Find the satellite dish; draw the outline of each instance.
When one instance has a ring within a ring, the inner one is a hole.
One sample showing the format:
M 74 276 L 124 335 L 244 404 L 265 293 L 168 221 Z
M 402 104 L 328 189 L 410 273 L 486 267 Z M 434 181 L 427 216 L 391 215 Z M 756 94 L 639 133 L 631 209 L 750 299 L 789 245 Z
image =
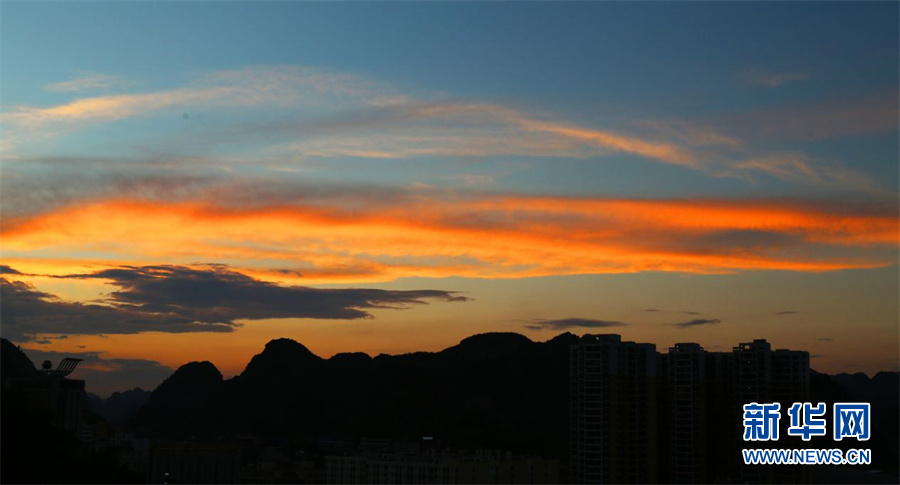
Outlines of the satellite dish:
M 42 364 L 42 368 L 45 370 L 50 370 L 52 367 L 52 362 L 49 360 L 45 360 Z

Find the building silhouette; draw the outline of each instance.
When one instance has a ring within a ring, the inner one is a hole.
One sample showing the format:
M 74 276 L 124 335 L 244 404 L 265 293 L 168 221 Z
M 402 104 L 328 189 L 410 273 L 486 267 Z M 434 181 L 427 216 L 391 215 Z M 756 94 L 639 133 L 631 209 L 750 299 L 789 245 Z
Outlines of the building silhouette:
M 759 483 L 766 482 L 793 483 L 809 481 L 805 467 L 785 467 L 743 466 L 740 451 L 743 446 L 742 404 L 780 402 L 784 413 L 795 402 L 809 401 L 809 355 L 806 351 L 773 350 L 767 341 L 760 339 L 734 347 L 731 352 L 709 352 L 696 343 L 677 343 L 664 354 L 658 354 L 654 345 L 622 341 L 619 335 L 585 335 L 571 350 L 571 478 L 577 483 L 648 483 L 652 482 L 695 483 L 724 482 Z M 782 419 L 778 447 L 803 448 L 803 442 L 787 435 L 788 419 Z M 765 443 L 754 443 L 754 447 L 763 447 Z
M 570 441 L 571 478 L 580 483 L 648 483 L 657 481 L 657 419 L 659 412 L 657 397 L 659 382 L 657 355 L 655 345 L 621 341 L 619 335 L 586 335 L 571 349 L 571 430 Z
M 4 390 L 20 394 L 24 399 L 27 407 L 40 413 L 45 416 L 51 426 L 77 434 L 81 431 L 85 384 L 85 380 L 69 379 L 65 377 L 75 369 L 81 359 L 67 358 L 60 362 L 56 369 L 52 369 L 51 361 L 45 361 L 42 370 L 36 371 L 32 369 L 27 372 L 19 373 L 10 379 L 4 379 Z
M 483 484 L 514 483 L 543 484 L 560 483 L 559 460 L 540 457 L 517 455 L 509 451 L 486 449 L 464 450 L 444 447 L 434 444 L 429 437 L 420 442 L 391 442 L 387 440 L 363 440 L 362 449 L 352 453 L 330 454 L 325 457 L 325 483 L 388 484 Z
M 804 402 L 809 400 L 810 373 L 808 352 L 778 349 L 773 351 L 770 344 L 764 339 L 757 339 L 747 343 L 742 343 L 733 349 L 736 362 L 735 384 L 737 388 L 738 402 L 733 404 L 738 410 L 744 403 L 780 403 L 783 417 L 780 421 L 779 438 L 777 442 L 755 442 L 753 448 L 773 447 L 798 449 L 807 447 L 801 439 L 788 436 L 786 431 L 789 426 L 786 412 L 794 402 Z M 743 483 L 800 483 L 808 481 L 808 471 L 807 467 L 746 465 L 741 460 L 739 478 Z M 736 436 L 733 453 L 736 457 L 742 445 L 740 435 Z M 740 415 L 738 415 L 734 427 L 740 429 Z
M 699 483 L 708 482 L 707 463 L 709 447 L 707 438 L 709 420 L 707 418 L 709 409 L 707 405 L 709 400 L 707 366 L 707 352 L 697 343 L 680 343 L 670 348 L 667 355 L 661 356 L 661 362 L 665 371 L 667 423 L 668 430 L 666 446 L 670 451 L 666 459 L 668 466 L 668 481 L 675 483 Z
M 193 442 L 185 441 L 177 442 L 157 441 L 150 444 L 148 470 L 148 483 L 238 483 L 240 468 L 240 448 L 235 443 Z

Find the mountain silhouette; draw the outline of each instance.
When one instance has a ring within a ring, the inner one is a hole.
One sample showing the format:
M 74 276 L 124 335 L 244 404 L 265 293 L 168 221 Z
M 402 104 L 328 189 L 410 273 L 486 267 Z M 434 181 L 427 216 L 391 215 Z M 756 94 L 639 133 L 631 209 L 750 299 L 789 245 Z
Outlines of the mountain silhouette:
M 882 469 L 897 471 L 900 465 L 900 407 L 898 396 L 900 392 L 900 372 L 879 372 L 871 378 L 862 373 L 849 374 L 843 373 L 831 376 L 811 371 L 810 390 L 811 401 L 815 403 L 820 402 L 830 403 L 841 402 L 867 402 L 871 404 L 871 437 L 864 447 L 873 449 L 873 464 Z M 835 447 L 844 449 L 859 445 L 846 440 L 834 443 Z
M 854 394 L 869 400 L 875 400 L 880 398 L 884 398 L 897 400 L 900 396 L 900 382 L 898 382 L 898 376 L 900 376 L 897 372 L 883 372 L 876 373 L 871 379 L 865 374 L 860 372 L 853 374 L 842 373 L 833 376 L 833 378 L 840 386 Z
M 558 457 L 567 455 L 569 349 L 579 338 L 567 332 L 547 342 L 534 342 L 516 333 L 490 333 L 472 336 L 443 351 L 371 357 L 361 353 L 342 353 L 327 359 L 320 358 L 299 343 L 289 339 L 271 340 L 260 354 L 254 356 L 241 374 L 225 381 L 211 363 L 191 363 L 179 369 L 153 392 L 145 407 L 134 416 L 130 423 L 145 435 L 162 438 L 221 438 L 250 433 L 266 437 L 301 437 L 307 439 L 350 439 L 366 436 L 401 439 L 434 435 L 449 444 L 497 448 Z
M 8 340 L 4 338 L 0 340 L 0 369 L 2 369 L 2 378 L 4 382 L 11 379 L 30 377 L 37 375 L 38 372 L 31 360 L 15 345 Z
M 129 417 L 128 426 L 139 435 L 159 440 L 189 440 L 193 442 L 232 442 L 250 437 L 258 442 L 291 442 L 303 447 L 316 443 L 353 442 L 365 437 L 401 441 L 430 436 L 449 446 L 464 448 L 492 448 L 567 460 L 569 442 L 569 353 L 580 338 L 567 332 L 545 342 L 536 342 L 516 333 L 490 333 L 471 336 L 444 351 L 372 356 L 362 353 L 341 353 L 324 360 L 293 339 L 271 340 L 259 354 L 254 356 L 240 375 L 226 380 L 211 362 L 191 362 L 180 367 L 151 393 L 135 388 L 94 402 L 102 406 L 97 414 L 113 424 Z M 830 375 L 810 371 L 811 402 L 872 402 L 873 436 L 866 446 L 873 449 L 873 467 L 882 470 L 898 470 L 898 396 L 900 373 L 883 371 L 870 378 L 861 373 Z M 58 444 L 55 452 L 73 462 L 98 463 L 110 459 L 80 452 L 74 437 L 47 428 L 44 418 L 33 414 L 15 392 L 3 392 L 4 443 L 21 443 L 20 448 L 4 446 L 4 463 L 22 463 L 24 467 L 5 467 L 4 477 L 27 476 L 27 462 L 49 438 Z M 2 374 L 5 388 L 9 380 L 40 375 L 28 357 L 6 339 L 2 339 Z M 124 475 L 113 466 L 106 466 L 112 475 L 94 476 L 87 465 L 79 469 L 78 476 L 92 476 L 91 481 L 115 480 Z M 857 444 L 846 440 L 836 445 L 846 449 Z
M 301 344 L 291 339 L 281 338 L 268 342 L 263 352 L 253 357 L 241 375 L 246 380 L 257 380 L 261 381 L 274 379 L 276 380 L 314 378 L 310 373 L 319 370 L 324 360 L 314 354 Z
M 110 423 L 121 424 L 126 422 L 139 410 L 143 407 L 151 395 L 151 391 L 147 391 L 140 388 L 133 389 L 114 393 L 105 399 L 91 393 L 86 393 L 86 409 L 90 411 Z
M 225 381 L 211 362 L 185 364 L 155 390 L 146 404 L 129 423 L 139 434 L 160 439 L 222 440 L 251 435 L 266 440 L 293 440 L 309 442 L 335 440 L 351 441 L 364 437 L 404 440 L 432 436 L 451 446 L 501 449 L 567 460 L 569 423 L 569 352 L 580 338 L 567 332 L 545 342 L 536 342 L 516 333 L 487 333 L 469 337 L 443 351 L 371 356 L 363 353 L 341 353 L 325 360 L 291 338 L 270 341 L 261 353 L 253 357 L 241 374 Z M 870 379 L 863 374 L 830 376 L 811 372 L 812 402 L 861 402 L 871 398 L 879 436 L 870 442 L 881 456 L 877 466 L 896 470 L 898 372 L 883 372 Z
M 152 392 L 146 404 L 133 415 L 132 420 L 138 422 L 158 423 L 165 422 L 167 428 L 176 428 L 192 429 L 192 421 L 213 407 L 213 399 L 220 393 L 223 380 L 222 375 L 212 363 L 205 361 L 203 362 L 191 362 L 182 366 L 178 369 Z

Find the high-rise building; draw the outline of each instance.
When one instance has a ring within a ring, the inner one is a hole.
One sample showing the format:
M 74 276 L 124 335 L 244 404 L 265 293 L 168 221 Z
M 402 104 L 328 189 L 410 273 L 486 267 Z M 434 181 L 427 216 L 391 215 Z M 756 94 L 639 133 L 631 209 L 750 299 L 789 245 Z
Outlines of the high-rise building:
M 579 483 L 647 483 L 656 481 L 657 463 L 657 388 L 659 384 L 657 355 L 655 345 L 621 341 L 619 335 L 586 335 L 571 350 L 571 431 L 571 477 Z
M 809 398 L 809 354 L 803 351 L 773 350 L 767 341 L 760 339 L 738 345 L 730 353 L 708 352 L 697 343 L 677 343 L 663 355 L 657 354 L 653 345 L 622 341 L 618 335 L 586 335 L 571 351 L 571 478 L 580 483 L 645 483 L 661 480 L 674 483 L 730 482 L 755 483 L 766 482 L 795 483 L 809 481 L 804 467 L 744 467 L 740 451 L 744 446 L 742 404 L 780 402 L 785 417 L 780 424 L 779 447 L 802 448 L 803 444 L 785 434 L 789 423 L 785 413 L 793 402 L 806 402 Z M 754 447 L 763 447 L 766 443 L 754 443 Z
M 675 483 L 701 483 L 708 482 L 706 461 L 708 456 L 707 435 L 707 406 L 708 402 L 706 352 L 698 343 L 679 343 L 669 349 L 666 367 L 666 402 L 668 433 L 668 481 Z
M 706 372 L 706 461 L 707 469 L 706 474 L 708 482 L 717 483 L 726 483 L 732 479 L 741 462 L 739 447 L 743 432 L 741 408 L 737 405 L 735 377 L 736 360 L 733 352 L 705 352 Z
M 734 408 L 741 409 L 741 405 L 753 402 L 760 403 L 780 403 L 782 416 L 779 425 L 779 440 L 775 442 L 756 442 L 753 448 L 758 448 L 776 445 L 780 448 L 800 449 L 807 446 L 801 439 L 788 436 L 786 431 L 789 426 L 787 411 L 794 402 L 805 402 L 809 400 L 809 384 L 810 380 L 808 352 L 779 349 L 773 351 L 767 340 L 757 339 L 752 342 L 742 343 L 733 349 L 736 361 L 735 384 L 737 388 L 737 401 Z M 744 465 L 741 461 L 739 477 L 743 483 L 802 483 L 808 481 L 808 469 L 804 467 L 781 467 Z

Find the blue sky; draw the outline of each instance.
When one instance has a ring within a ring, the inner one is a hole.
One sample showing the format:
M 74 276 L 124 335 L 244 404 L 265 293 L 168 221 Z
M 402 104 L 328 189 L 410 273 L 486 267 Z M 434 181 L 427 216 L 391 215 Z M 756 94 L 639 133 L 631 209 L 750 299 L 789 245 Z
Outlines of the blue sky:
M 702 94 L 720 102 L 686 106 L 683 113 L 759 106 L 760 101 L 796 100 L 799 91 L 733 98 L 734 86 L 725 82 L 738 70 L 752 66 L 777 71 L 805 71 L 819 74 L 820 81 L 803 87 L 803 97 L 847 94 L 850 90 L 896 85 L 894 26 L 887 20 L 896 16 L 897 6 L 889 1 L 862 6 L 839 2 L 823 4 L 705 4 L 551 3 L 517 4 L 455 3 L 451 4 L 258 2 L 209 3 L 47 3 L 31 4 L 5 3 L 6 18 L 4 38 L 15 46 L 3 54 L 11 78 L 3 90 L 30 103 L 40 101 L 39 83 L 87 69 L 133 75 L 139 79 L 165 80 L 197 69 L 215 70 L 250 64 L 300 64 L 348 70 L 419 86 L 480 96 L 538 96 L 553 99 L 593 95 L 600 89 L 609 97 L 634 102 L 649 95 L 640 87 L 657 86 L 678 95 Z
M 895 26 L 884 19 L 896 18 L 897 5 L 887 2 L 859 6 L 836 2 L 825 4 L 638 4 L 616 3 L 531 4 L 273 3 L 197 3 L 144 3 L 6 4 L 4 30 L 5 48 L 2 94 L 5 105 L 47 105 L 68 100 L 69 92 L 48 92 L 44 86 L 90 73 L 118 76 L 123 82 L 112 91 L 165 89 L 177 86 L 205 73 L 248 66 L 299 65 L 344 72 L 386 83 L 403 92 L 442 93 L 450 98 L 497 102 L 564 117 L 575 122 L 601 126 L 657 120 L 697 120 L 709 124 L 787 105 L 799 107 L 890 94 L 897 83 Z M 512 175 L 509 183 L 522 190 L 559 192 L 620 194 L 647 186 L 646 167 L 636 164 L 618 167 L 619 180 L 607 182 L 598 169 L 564 164 L 562 172 L 533 168 L 533 173 Z M 836 153 L 882 180 L 897 179 L 897 165 L 890 160 L 896 146 L 896 134 L 887 132 L 856 140 L 826 140 L 815 144 L 777 138 L 756 143 L 774 150 L 802 150 L 820 158 Z M 796 187 L 782 187 L 775 181 L 754 186 L 718 180 L 714 184 L 680 170 L 669 170 L 659 178 L 676 181 L 682 192 L 721 194 L 760 192 L 792 193 Z M 772 88 L 760 83 L 762 78 L 781 75 L 801 77 Z M 652 180 L 649 193 L 678 193 L 668 184 Z M 748 130 L 739 121 L 730 120 L 734 133 Z M 590 185 L 583 176 L 560 176 L 564 172 L 581 174 L 588 170 Z M 853 149 L 852 143 L 863 144 L 866 150 Z M 494 172 L 505 168 L 488 164 Z

